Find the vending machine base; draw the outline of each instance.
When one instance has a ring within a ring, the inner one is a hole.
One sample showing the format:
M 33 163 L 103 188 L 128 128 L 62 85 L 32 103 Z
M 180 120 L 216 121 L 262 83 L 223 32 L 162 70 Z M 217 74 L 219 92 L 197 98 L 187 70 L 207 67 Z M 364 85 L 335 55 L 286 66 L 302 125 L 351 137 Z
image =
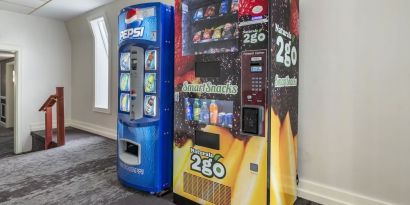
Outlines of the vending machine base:
M 200 204 L 190 200 L 186 198 L 174 193 L 173 196 L 173 202 L 178 205 L 200 205 Z

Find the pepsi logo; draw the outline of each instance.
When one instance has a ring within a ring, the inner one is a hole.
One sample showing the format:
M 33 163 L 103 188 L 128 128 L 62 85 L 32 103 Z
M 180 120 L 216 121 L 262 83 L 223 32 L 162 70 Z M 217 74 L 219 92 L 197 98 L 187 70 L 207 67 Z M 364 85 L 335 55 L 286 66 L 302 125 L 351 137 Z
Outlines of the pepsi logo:
M 136 22 L 137 22 L 141 23 L 143 21 L 143 17 L 142 13 L 140 9 L 131 9 L 127 11 L 125 21 L 126 24 L 130 24 Z

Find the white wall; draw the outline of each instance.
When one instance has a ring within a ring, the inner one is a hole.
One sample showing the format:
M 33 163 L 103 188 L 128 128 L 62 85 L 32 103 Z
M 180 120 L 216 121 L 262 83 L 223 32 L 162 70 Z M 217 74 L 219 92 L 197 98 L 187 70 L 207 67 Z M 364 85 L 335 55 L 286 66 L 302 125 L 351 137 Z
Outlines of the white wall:
M 34 125 L 41 125 L 44 121 L 44 114 L 37 111 L 50 94 L 55 93 L 55 86 L 65 86 L 65 111 L 66 119 L 71 119 L 71 105 L 70 101 L 71 95 L 71 47 L 69 37 L 64 23 L 58 21 L 4 11 L 0 10 L 0 45 L 5 44 L 19 47 L 21 51 L 21 55 L 20 64 L 22 71 L 18 76 L 22 83 L 22 90 L 21 131 L 20 136 L 23 152 L 30 151 L 31 147 L 30 127 Z
M 116 138 L 117 100 L 117 77 L 118 67 L 117 69 L 118 56 L 117 52 L 118 48 L 118 39 L 117 35 L 118 29 L 118 16 L 122 8 L 139 3 L 152 2 L 158 2 L 148 0 L 144 1 L 126 0 L 121 0 L 105 5 L 71 20 L 66 23 L 70 36 L 72 49 L 72 105 L 74 108 L 72 114 L 72 126 L 80 128 L 112 138 Z M 111 76 L 111 114 L 100 113 L 93 111 L 94 104 L 93 100 L 94 76 L 93 78 L 94 66 L 94 51 L 92 31 L 89 26 L 88 18 L 104 15 L 108 18 L 107 26 L 109 30 L 111 51 L 111 62 L 110 66 Z M 166 3 L 173 4 L 173 1 L 165 1 Z
M 410 55 L 409 51 L 410 45 L 410 1 L 406 0 L 312 0 L 306 1 L 300 0 L 301 15 L 300 80 L 300 114 L 299 118 L 301 195 L 328 204 L 337 204 L 336 199 L 358 205 L 391 203 L 396 204 L 410 204 L 410 136 L 408 128 L 410 124 Z

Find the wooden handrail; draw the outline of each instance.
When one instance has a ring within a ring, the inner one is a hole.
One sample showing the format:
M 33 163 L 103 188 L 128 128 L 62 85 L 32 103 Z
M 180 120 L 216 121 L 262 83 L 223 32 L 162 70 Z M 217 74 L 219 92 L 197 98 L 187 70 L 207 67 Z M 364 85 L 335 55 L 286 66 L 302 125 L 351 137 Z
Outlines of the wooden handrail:
M 57 102 L 57 142 L 58 146 L 63 146 L 65 143 L 65 136 L 64 113 L 64 88 L 62 87 L 57 87 L 56 90 L 56 94 L 54 95 L 50 95 L 48 99 L 44 102 L 39 111 L 44 111 L 45 113 L 45 149 L 51 148 L 50 147 L 52 143 L 52 108 Z
M 50 95 L 50 96 L 44 103 L 39 110 L 40 111 L 46 111 L 47 107 L 52 107 L 57 101 L 57 96 L 55 95 Z

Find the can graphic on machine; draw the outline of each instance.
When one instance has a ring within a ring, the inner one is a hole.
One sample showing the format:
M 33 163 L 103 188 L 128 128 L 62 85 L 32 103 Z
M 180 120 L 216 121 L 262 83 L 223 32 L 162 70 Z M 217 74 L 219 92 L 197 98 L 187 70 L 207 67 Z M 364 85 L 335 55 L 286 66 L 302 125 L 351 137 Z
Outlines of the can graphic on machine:
M 189 100 L 189 98 L 185 98 L 185 111 L 186 117 L 185 117 L 187 121 L 192 121 L 193 119 L 193 108 Z

